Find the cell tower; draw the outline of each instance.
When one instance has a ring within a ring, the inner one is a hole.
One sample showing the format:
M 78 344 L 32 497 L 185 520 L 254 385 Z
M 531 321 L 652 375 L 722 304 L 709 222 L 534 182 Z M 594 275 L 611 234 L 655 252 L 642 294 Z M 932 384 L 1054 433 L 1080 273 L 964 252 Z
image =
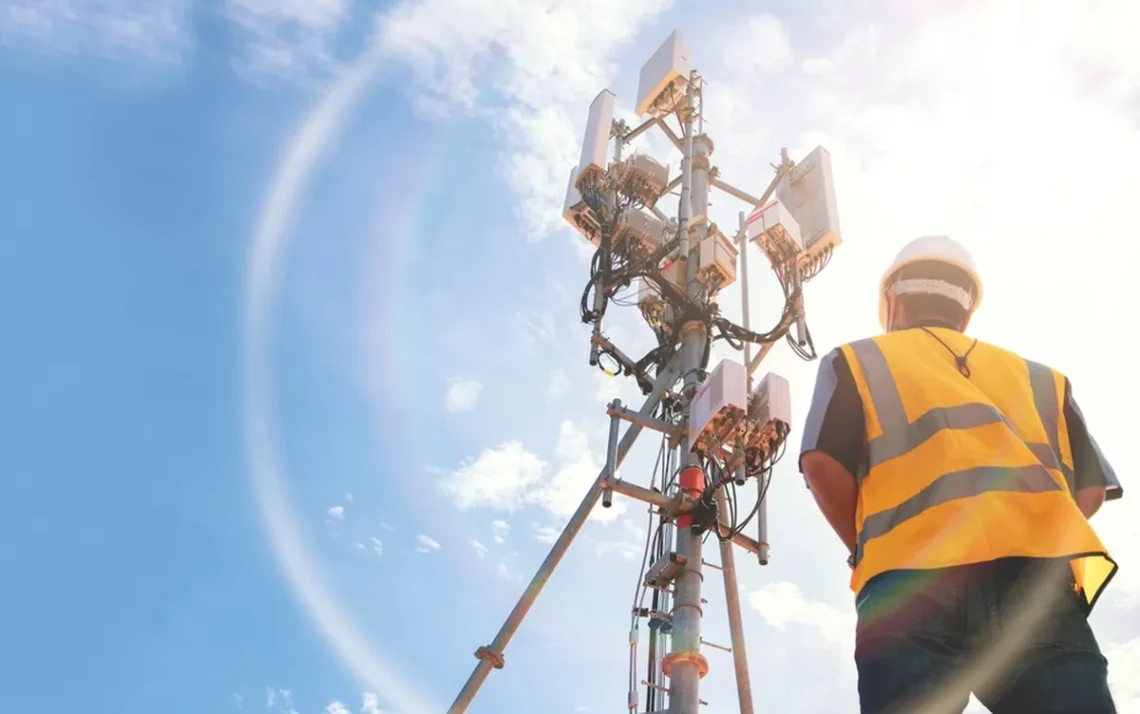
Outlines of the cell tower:
M 703 545 L 710 532 L 718 538 L 741 713 L 752 714 L 753 709 L 734 560 L 734 543 L 768 564 L 766 496 L 773 465 L 783 452 L 791 427 L 789 383 L 770 372 L 753 389 L 752 376 L 771 347 L 783 337 L 803 360 L 816 357 L 805 319 L 802 285 L 825 268 L 840 238 L 829 154 L 820 146 L 796 165 L 783 150 L 768 188 L 759 199 L 722 181 L 710 160 L 714 144 L 705 132 L 701 75 L 691 67 L 689 49 L 675 31 L 641 69 L 636 109 L 645 122 L 632 129 L 613 118 L 615 95 L 604 89 L 590 105 L 580 161 L 570 171 L 564 213 L 566 220 L 597 247 L 581 307 L 583 321 L 593 326 L 589 359 L 596 367 L 605 356 L 621 374 L 635 378 L 647 398 L 637 412 L 614 400 L 609 406 L 610 428 L 604 467 L 492 642 L 476 650 L 477 665 L 448 712 L 464 713 L 491 670 L 503 668 L 505 648 L 598 501 L 609 508 L 614 492 L 648 503 L 654 510 L 656 525 L 634 618 L 649 620 L 648 666 L 643 681 L 631 674 L 628 710 L 640 714 L 697 714 L 702 703 L 698 687 L 708 669 L 701 638 Z M 602 318 L 617 292 L 637 284 L 637 304 L 659 345 L 635 362 L 602 335 Z M 785 303 L 776 327 L 759 334 L 749 326 L 747 247 L 754 243 L 767 258 L 784 291 Z M 641 432 L 646 428 L 663 433 L 657 472 L 648 488 L 617 478 L 617 469 Z M 681 152 L 680 173 L 670 179 L 668 166 L 643 153 L 623 154 L 630 141 L 656 127 Z M 718 189 L 753 207 L 748 216 L 740 211 L 735 239 L 729 239 L 708 216 L 709 188 Z M 736 280 L 738 259 L 743 301 L 742 326 L 721 317 L 716 300 L 719 292 Z M 710 344 L 719 338 L 743 353 L 743 362 L 728 358 L 706 373 Z M 737 489 L 754 480 L 757 496 L 750 514 L 739 519 Z M 676 221 L 658 206 L 679 187 L 679 206 Z M 743 534 L 750 521 L 756 520 L 757 538 Z M 631 636 L 631 666 L 636 667 L 636 637 Z M 620 422 L 630 423 L 619 441 Z

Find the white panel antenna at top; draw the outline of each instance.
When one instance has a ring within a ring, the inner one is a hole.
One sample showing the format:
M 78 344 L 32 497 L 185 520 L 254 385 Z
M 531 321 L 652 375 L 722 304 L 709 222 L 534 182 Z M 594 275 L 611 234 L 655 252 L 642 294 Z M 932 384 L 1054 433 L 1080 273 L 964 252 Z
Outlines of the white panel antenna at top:
M 584 177 L 592 174 L 596 177 L 604 176 L 610 156 L 609 149 L 616 95 L 607 90 L 603 90 L 590 105 L 581 155 L 574 184 L 580 188 Z
M 679 33 L 675 30 L 645 64 L 641 70 L 639 80 L 636 111 L 639 116 L 650 114 L 660 116 L 669 113 L 684 97 L 691 70 L 690 52 Z
M 801 162 L 796 165 L 788 176 L 781 180 L 775 191 L 776 198 L 786 207 L 799 225 L 805 259 L 811 259 L 841 244 L 841 239 L 830 155 L 821 145 L 815 149 Z

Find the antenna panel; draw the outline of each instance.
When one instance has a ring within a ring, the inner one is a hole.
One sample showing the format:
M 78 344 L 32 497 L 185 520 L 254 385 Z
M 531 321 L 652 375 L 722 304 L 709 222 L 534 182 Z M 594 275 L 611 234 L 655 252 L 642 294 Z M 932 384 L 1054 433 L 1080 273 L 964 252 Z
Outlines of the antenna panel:
M 620 240 L 634 241 L 637 245 L 635 250 L 647 254 L 651 254 L 663 245 L 664 223 L 657 218 L 631 207 L 624 210 L 619 218 L 617 229 L 618 236 L 615 236 L 615 244 Z
M 699 248 L 699 261 L 698 280 L 710 288 L 710 294 L 714 294 L 732 283 L 736 280 L 736 260 L 738 251 L 730 239 L 714 227 L 700 243 Z
M 768 373 L 755 388 L 750 398 L 749 419 L 755 426 L 748 446 L 769 453 L 778 445 L 783 435 L 790 433 L 792 423 L 791 416 L 791 406 L 790 385 L 787 379 L 775 373 Z
M 744 365 L 733 360 L 725 359 L 708 375 L 690 404 L 689 436 L 691 452 L 708 453 L 720 447 L 736 433 L 748 410 L 747 371 Z
M 756 244 L 769 258 L 773 265 L 781 265 L 802 251 L 802 239 L 799 225 L 785 205 L 775 200 L 753 212 L 746 221 L 747 238 Z
M 590 105 L 580 159 L 574 184 L 580 188 L 583 178 L 592 175 L 598 178 L 604 176 L 609 159 L 609 150 L 616 96 L 608 90 L 603 90 Z
M 804 253 L 800 261 L 809 261 L 840 244 L 841 239 L 830 155 L 823 147 L 818 146 L 793 168 L 789 175 L 782 179 L 776 189 L 775 194 L 779 202 L 785 205 L 799 225 Z
M 675 30 L 645 64 L 641 70 L 639 80 L 636 111 L 639 116 L 650 114 L 657 116 L 669 113 L 684 99 L 686 86 L 691 70 L 690 53 L 679 33 Z

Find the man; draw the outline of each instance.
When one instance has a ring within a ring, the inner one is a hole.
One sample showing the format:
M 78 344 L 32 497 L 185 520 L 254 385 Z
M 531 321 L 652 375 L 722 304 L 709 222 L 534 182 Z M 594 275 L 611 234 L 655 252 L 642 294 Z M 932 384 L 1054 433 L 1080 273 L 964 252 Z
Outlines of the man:
M 945 236 L 930 236 L 908 243 L 885 273 L 880 284 L 880 321 L 887 334 L 841 346 L 822 359 L 804 437 L 799 466 L 823 515 L 849 550 L 858 619 L 855 652 L 862 714 L 961 714 L 971 692 L 994 714 L 1109 714 L 1116 711 L 1107 685 L 1107 666 L 1086 617 L 1116 567 L 1088 521 L 1105 501 L 1121 496 L 1120 483 L 1087 430 L 1066 378 L 1054 370 L 963 334 L 982 297 L 983 286 L 968 252 Z

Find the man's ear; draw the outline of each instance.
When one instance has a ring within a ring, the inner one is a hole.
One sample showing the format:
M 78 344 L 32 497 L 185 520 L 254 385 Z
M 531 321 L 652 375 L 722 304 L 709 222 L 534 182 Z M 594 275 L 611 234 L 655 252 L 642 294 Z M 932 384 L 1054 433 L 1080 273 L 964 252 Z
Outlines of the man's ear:
M 887 292 L 887 332 L 894 331 L 897 324 L 902 324 L 905 319 L 905 315 L 898 297 L 892 292 Z

